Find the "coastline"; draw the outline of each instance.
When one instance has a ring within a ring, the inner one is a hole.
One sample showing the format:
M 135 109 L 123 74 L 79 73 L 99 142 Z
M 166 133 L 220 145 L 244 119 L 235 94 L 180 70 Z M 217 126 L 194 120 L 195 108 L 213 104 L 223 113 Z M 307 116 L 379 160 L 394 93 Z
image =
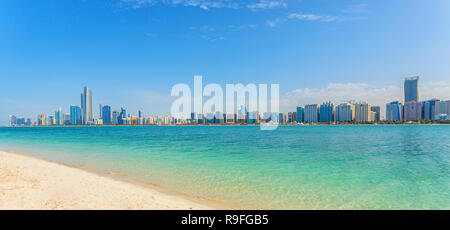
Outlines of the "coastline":
M 98 209 L 139 210 L 205 210 L 219 208 L 212 204 L 198 198 L 163 192 L 150 185 L 145 186 L 92 172 L 64 164 L 48 161 L 27 155 L 0 150 L 0 210 L 12 209 L 53 210 L 53 209 L 70 210 Z

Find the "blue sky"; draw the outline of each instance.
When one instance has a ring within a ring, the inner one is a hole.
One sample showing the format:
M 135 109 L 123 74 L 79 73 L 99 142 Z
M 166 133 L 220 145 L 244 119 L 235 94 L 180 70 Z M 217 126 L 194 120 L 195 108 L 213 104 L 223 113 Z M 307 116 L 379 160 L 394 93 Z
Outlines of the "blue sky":
M 8 113 L 35 119 L 37 113 L 53 113 L 60 106 L 67 113 L 70 104 L 79 104 L 82 87 L 87 84 L 93 91 L 95 105 L 100 102 L 111 105 L 116 109 L 124 106 L 134 113 L 140 108 L 148 115 L 164 114 L 170 112 L 170 88 L 177 83 L 192 84 L 194 75 L 202 75 L 205 83 L 280 83 L 283 111 L 301 103 L 317 103 L 329 99 L 338 103 L 347 100 L 364 100 L 370 103 L 384 105 L 389 100 L 404 100 L 400 97 L 403 77 L 421 75 L 421 100 L 433 97 L 450 100 L 450 0 L 376 0 L 370 1 L 338 0 L 256 0 L 246 1 L 224 0 L 84 0 L 61 1 L 57 0 L 0 0 L 0 108 L 0 124 L 6 124 Z

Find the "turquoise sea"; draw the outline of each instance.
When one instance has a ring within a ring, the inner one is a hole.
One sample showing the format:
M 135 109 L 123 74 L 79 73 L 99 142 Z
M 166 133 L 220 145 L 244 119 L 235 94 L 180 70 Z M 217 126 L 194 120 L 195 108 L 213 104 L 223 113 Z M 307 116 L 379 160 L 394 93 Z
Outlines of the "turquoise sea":
M 255 209 L 450 209 L 450 126 L 436 125 L 360 126 L 283 126 L 274 131 L 260 131 L 258 126 L 188 126 L 96 127 L 0 127 L 0 149 L 21 152 L 58 162 L 81 165 L 88 168 L 115 173 L 130 178 L 158 185 L 165 189 L 220 202 L 233 207 Z

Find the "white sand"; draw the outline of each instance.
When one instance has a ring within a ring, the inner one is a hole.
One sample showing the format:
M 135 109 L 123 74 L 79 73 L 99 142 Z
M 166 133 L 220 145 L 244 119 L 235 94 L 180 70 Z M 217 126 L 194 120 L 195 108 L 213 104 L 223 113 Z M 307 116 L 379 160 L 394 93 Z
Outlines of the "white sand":
M 211 209 L 208 206 L 181 196 L 169 195 L 153 189 L 121 181 L 108 177 L 85 171 L 56 163 L 50 162 L 19 154 L 0 151 L 0 209 L 159 209 Z

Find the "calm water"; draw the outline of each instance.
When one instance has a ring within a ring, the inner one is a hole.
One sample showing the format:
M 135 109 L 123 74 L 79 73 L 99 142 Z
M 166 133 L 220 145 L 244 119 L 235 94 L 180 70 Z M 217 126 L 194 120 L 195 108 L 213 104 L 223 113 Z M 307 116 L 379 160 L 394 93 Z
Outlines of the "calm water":
M 79 164 L 92 168 L 114 172 L 122 175 L 160 185 L 170 190 L 179 191 L 244 208 L 311 209 L 450 209 L 450 126 L 295 126 L 281 127 L 275 131 L 260 131 L 258 127 L 195 127 L 44 127 L 0 128 L 0 149 L 22 151 L 55 161 Z

